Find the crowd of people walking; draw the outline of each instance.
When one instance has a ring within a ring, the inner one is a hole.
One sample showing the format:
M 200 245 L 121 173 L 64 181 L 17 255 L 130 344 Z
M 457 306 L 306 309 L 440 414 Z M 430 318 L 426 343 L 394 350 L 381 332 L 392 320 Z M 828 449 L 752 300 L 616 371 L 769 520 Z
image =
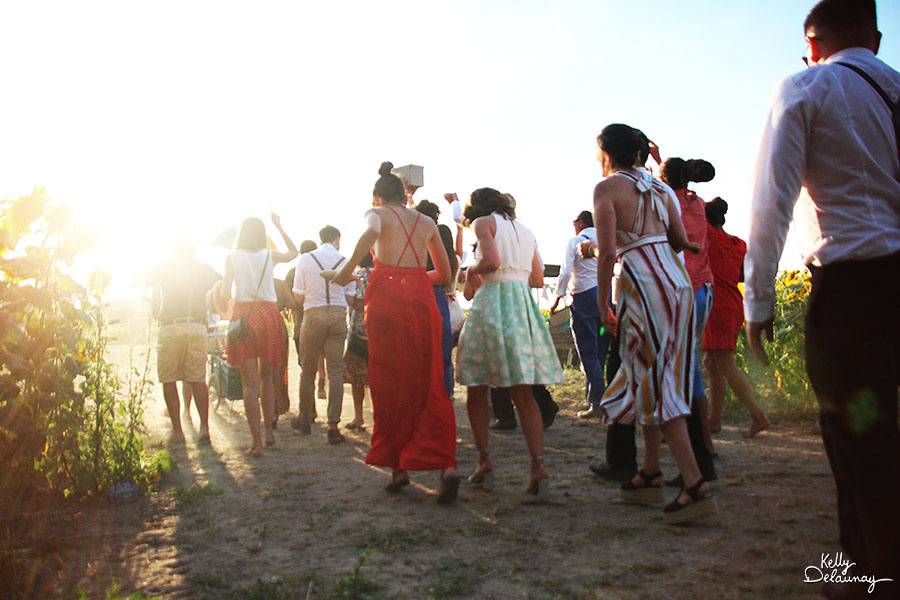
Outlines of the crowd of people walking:
M 717 513 L 711 482 L 716 480 L 714 435 L 720 431 L 726 386 L 731 388 L 751 416 L 745 437 L 754 437 L 770 427 L 746 375 L 735 364 L 736 341 L 747 317 L 750 347 L 765 361 L 761 337 L 772 333 L 773 280 L 800 186 L 807 187 L 810 222 L 807 258 L 813 287 L 806 332 L 809 373 L 822 405 L 822 432 L 837 484 L 842 545 L 864 567 L 896 575 L 900 541 L 897 406 L 897 313 L 900 236 L 896 104 L 884 106 L 900 89 L 898 73 L 874 57 L 880 40 L 872 1 L 822 0 L 804 23 L 810 69 L 786 80 L 777 90 L 757 164 L 749 245 L 724 230 L 728 203 L 719 196 L 706 203 L 690 185 L 715 179 L 710 161 L 661 156 L 659 147 L 636 127 L 608 124 L 596 139 L 603 180 L 594 189 L 593 204 L 575 217 L 551 313 L 558 312 L 570 296 L 571 327 L 585 378 L 583 419 L 602 418 L 608 426 L 606 460 L 589 466 L 599 476 L 619 482 L 623 501 L 660 505 L 666 484 L 681 490 L 662 512 L 673 524 Z M 374 421 L 367 463 L 392 470 L 384 489 L 396 493 L 410 483 L 409 471 L 439 471 L 439 503 L 453 503 L 460 488 L 453 380 L 466 388 L 466 407 L 478 460 L 467 481 L 490 491 L 497 468 L 489 452 L 491 430 L 521 428 L 531 463 L 524 488 L 542 499 L 548 495 L 553 465 L 545 464 L 543 435 L 558 410 L 546 388 L 565 378 L 547 325 L 531 290 L 544 287 L 544 266 L 534 233 L 517 216 L 515 198 L 488 186 L 472 192 L 464 208 L 452 193 L 446 195 L 458 232 L 438 223 L 441 208 L 425 199 L 414 206 L 412 187 L 385 162 L 379 168 L 363 233 L 349 257 L 341 253 L 341 231 L 329 225 L 320 230 L 320 245 L 305 241 L 298 250 L 275 214 L 271 220 L 287 250 L 271 250 L 262 220 L 244 220 L 220 282 L 181 245 L 175 260 L 157 269 L 147 283 L 161 287 L 159 374 L 176 434 L 180 434 L 176 381 L 188 381 L 201 413 L 203 440 L 209 437 L 202 350 L 204 293 L 211 288 L 212 308 L 229 320 L 227 362 L 239 368 L 254 457 L 262 456 L 284 411 L 288 335 L 281 309 L 291 313 L 300 368 L 299 414 L 290 425 L 307 436 L 316 417 L 316 378 L 327 391 L 327 442 L 340 444 L 344 383 L 352 385 L 354 416 L 345 429 L 366 430 L 363 402 L 369 387 Z M 874 417 L 862 430 L 852 411 L 862 394 L 869 398 Z M 659 466 L 663 441 L 673 455 L 679 474 L 667 481 Z M 462 227 L 470 228 L 477 241 L 471 261 L 462 250 Z M 298 259 L 286 282 L 275 281 L 274 266 Z M 471 305 L 461 330 L 457 286 Z M 638 468 L 635 427 L 642 429 L 644 453 Z M 746 299 L 738 286 L 746 274 Z

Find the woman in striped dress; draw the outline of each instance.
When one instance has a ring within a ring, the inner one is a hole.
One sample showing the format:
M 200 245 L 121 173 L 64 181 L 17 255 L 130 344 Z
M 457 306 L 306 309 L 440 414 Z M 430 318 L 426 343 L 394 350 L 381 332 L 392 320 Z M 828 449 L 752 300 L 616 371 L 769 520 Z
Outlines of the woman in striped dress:
M 693 356 L 693 291 L 687 272 L 675 253 L 683 249 L 696 253 L 698 246 L 688 241 L 679 214 L 667 189 L 645 171 L 634 168 L 642 142 L 635 128 L 617 123 L 606 127 L 598 137 L 599 157 L 606 179 L 595 186 L 594 203 L 598 253 L 598 299 L 603 326 L 619 339 L 622 366 L 603 396 L 600 407 L 611 423 L 640 423 L 645 441 L 644 465 L 632 479 L 622 484 L 619 492 L 624 500 L 639 503 L 661 503 L 663 479 L 659 466 L 660 442 L 664 434 L 685 483 L 676 499 L 664 508 L 665 519 L 672 524 L 718 512 L 708 483 L 702 478 L 689 442 L 685 418 L 690 414 Z M 613 316 L 609 301 L 613 265 L 618 261 L 622 265 L 618 282 L 617 314 Z

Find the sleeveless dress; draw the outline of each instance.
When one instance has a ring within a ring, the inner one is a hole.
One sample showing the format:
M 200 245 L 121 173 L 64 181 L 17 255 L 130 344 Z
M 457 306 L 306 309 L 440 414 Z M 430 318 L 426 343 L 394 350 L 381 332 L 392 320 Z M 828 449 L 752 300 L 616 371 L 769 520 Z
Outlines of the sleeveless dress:
M 667 234 L 644 234 L 644 223 L 653 213 L 669 228 L 665 202 L 667 191 L 647 173 L 618 172 L 614 175 L 631 179 L 640 193 L 633 231 L 617 230 L 617 255 L 621 268 L 618 283 L 617 317 L 622 365 L 601 400 L 601 408 L 612 423 L 659 425 L 678 417 L 689 415 L 692 386 L 693 352 L 693 289 L 684 266 L 668 242 Z
M 274 281 L 271 251 L 265 250 L 253 253 L 235 249 L 229 256 L 234 274 L 234 296 L 235 303 L 231 320 L 244 319 L 249 330 L 245 338 L 236 342 L 228 339 L 226 343 L 227 362 L 232 365 L 240 365 L 248 360 L 258 358 L 265 363 L 273 366 L 286 365 L 288 352 L 286 341 L 287 333 L 283 318 L 277 307 L 277 298 Z
M 737 339 L 744 322 L 743 298 L 737 284 L 742 280 L 742 270 L 747 244 L 739 238 L 728 234 L 720 228 L 708 225 L 709 251 L 709 263 L 714 278 L 713 293 L 715 300 L 703 335 L 702 350 L 735 350 Z
M 442 320 L 437 308 L 431 281 L 412 244 L 412 240 L 420 215 L 416 217 L 412 230 L 408 231 L 402 220 L 393 208 L 388 206 L 397 218 L 407 237 L 407 242 L 398 262 L 409 248 L 415 256 L 418 267 L 412 268 L 386 265 L 376 260 L 365 294 L 365 324 L 368 340 L 368 378 L 372 399 L 374 424 L 371 448 L 366 457 L 366 463 L 401 470 L 436 470 L 456 467 L 456 427 L 454 410 L 443 381 Z
M 548 326 L 533 297 L 528 283 L 536 244 L 533 233 L 517 221 L 494 213 L 496 225 L 495 241 L 500 255 L 500 268 L 485 276 L 483 285 L 476 293 L 460 336 L 457 364 L 457 380 L 465 386 L 487 386 L 501 388 L 517 385 L 557 384 L 565 380 Z

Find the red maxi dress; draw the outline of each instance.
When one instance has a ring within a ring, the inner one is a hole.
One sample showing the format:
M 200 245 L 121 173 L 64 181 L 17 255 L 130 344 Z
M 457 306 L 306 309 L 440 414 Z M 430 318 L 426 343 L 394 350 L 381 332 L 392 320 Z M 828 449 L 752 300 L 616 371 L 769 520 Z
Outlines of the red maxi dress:
M 456 434 L 455 413 L 443 382 L 442 321 L 436 305 L 432 284 L 424 267 L 409 268 L 385 265 L 376 260 L 365 295 L 365 323 L 369 346 L 368 375 L 374 414 L 374 425 L 371 448 L 365 459 L 366 463 L 398 470 L 436 470 L 456 467 Z M 408 248 L 415 254 L 417 266 L 422 264 L 412 245 L 412 236 L 418 223 L 418 215 L 410 233 L 393 209 L 408 239 L 400 259 Z

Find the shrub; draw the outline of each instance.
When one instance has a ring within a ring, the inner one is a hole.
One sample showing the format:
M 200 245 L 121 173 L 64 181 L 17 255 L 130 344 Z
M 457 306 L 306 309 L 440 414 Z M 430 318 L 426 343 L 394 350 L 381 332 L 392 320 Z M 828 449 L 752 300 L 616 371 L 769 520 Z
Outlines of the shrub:
M 763 409 L 771 416 L 793 419 L 813 419 L 818 412 L 817 403 L 806 373 L 804 347 L 804 322 L 806 306 L 811 287 L 808 271 L 781 271 L 776 280 L 776 297 L 774 331 L 774 341 L 765 345 L 772 365 L 767 368 L 762 366 L 753 358 L 744 334 L 739 337 L 737 349 L 737 366 L 748 373 L 761 400 Z M 726 404 L 729 413 L 743 414 L 743 409 L 730 392 Z
M 0 482 L 0 505 L 8 508 L 38 492 L 79 496 L 103 493 L 114 483 L 125 481 L 144 486 L 149 480 L 142 444 L 144 399 L 151 390 L 148 383 L 149 359 L 145 357 L 141 370 L 132 365 L 124 385 L 113 365 L 106 361 L 107 339 L 101 299 L 110 277 L 102 272 L 92 274 L 86 289 L 65 273 L 78 252 L 89 246 L 91 235 L 70 225 L 71 213 L 64 207 L 52 206 L 41 188 L 26 196 L 0 203 L 0 458 L 5 470 Z

